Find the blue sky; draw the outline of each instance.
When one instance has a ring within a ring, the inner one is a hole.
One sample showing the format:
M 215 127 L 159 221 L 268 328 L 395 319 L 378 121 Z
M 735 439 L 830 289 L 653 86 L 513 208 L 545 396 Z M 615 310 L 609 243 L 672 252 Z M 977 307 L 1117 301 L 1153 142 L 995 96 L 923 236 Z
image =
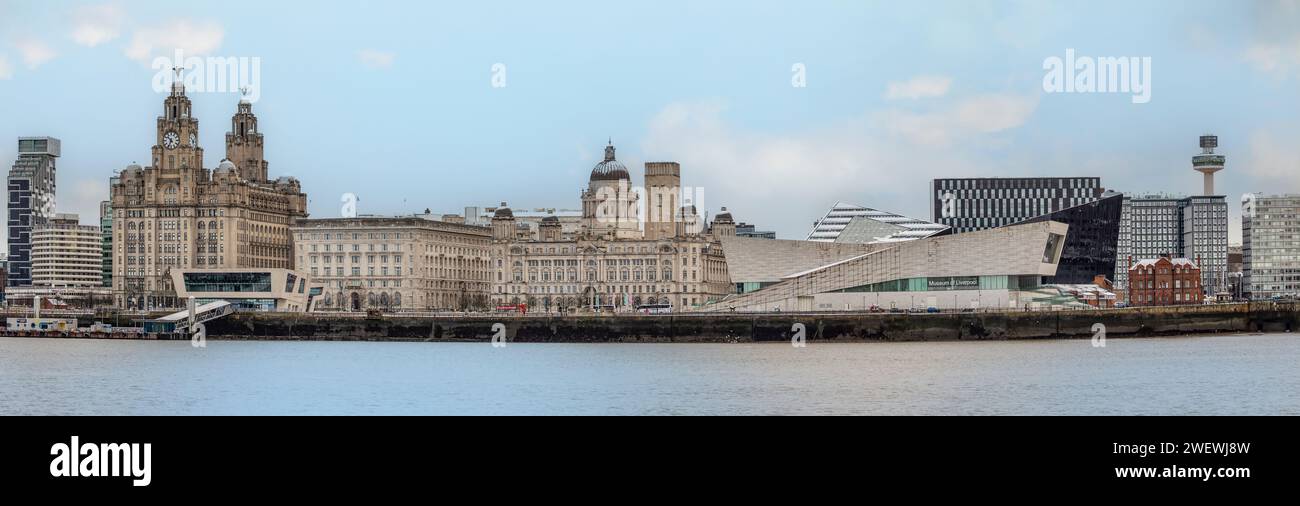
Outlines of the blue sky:
M 1234 203 L 1243 192 L 1300 193 L 1300 0 L 1119 2 L 974 1 L 866 2 L 861 1 L 451 2 L 137 1 L 101 2 L 0 0 L 0 160 L 11 165 L 18 135 L 50 135 L 63 139 L 58 206 L 94 222 L 113 170 L 148 159 L 163 95 L 152 90 L 149 59 L 183 46 L 189 55 L 261 58 L 260 100 L 254 106 L 266 139 L 271 174 L 302 179 L 313 217 L 337 216 L 341 193 L 356 193 L 363 213 L 458 212 L 466 205 L 579 208 L 578 193 L 611 136 L 638 184 L 645 161 L 678 160 L 686 185 L 703 187 L 705 208 L 728 207 L 737 218 L 797 239 L 837 200 L 929 218 L 928 182 L 935 177 L 1097 175 L 1110 189 L 1195 194 L 1201 181 L 1189 166 L 1199 134 L 1216 133 L 1229 163 L 1218 184 Z M 1048 94 L 1042 88 L 1044 60 L 1071 50 L 1090 57 L 1151 57 L 1151 102 L 1135 105 L 1128 94 Z M 238 95 L 231 93 L 192 93 L 209 168 L 218 164 Z M 505 64 L 505 87 L 492 87 L 492 66 Z M 806 87 L 792 87 L 793 65 L 806 68 Z

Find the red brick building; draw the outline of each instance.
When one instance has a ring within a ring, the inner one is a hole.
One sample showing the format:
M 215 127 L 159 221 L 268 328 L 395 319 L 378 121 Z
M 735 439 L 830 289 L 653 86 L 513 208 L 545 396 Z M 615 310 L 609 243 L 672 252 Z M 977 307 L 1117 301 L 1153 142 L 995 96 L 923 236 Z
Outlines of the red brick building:
M 1134 263 L 1130 257 L 1128 302 L 1130 306 L 1160 306 L 1202 304 L 1204 300 L 1204 291 L 1201 285 L 1201 270 L 1197 263 L 1185 258 L 1171 258 L 1163 256 L 1156 259 L 1144 260 Z

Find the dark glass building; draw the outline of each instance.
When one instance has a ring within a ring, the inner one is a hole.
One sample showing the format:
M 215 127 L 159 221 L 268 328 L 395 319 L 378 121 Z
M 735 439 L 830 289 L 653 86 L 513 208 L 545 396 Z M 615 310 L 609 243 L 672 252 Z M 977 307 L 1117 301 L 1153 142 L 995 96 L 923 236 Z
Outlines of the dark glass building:
M 7 183 L 8 276 L 6 282 L 11 287 L 28 286 L 32 285 L 31 266 L 32 232 L 34 227 L 41 225 L 54 215 L 56 187 L 56 162 L 61 154 L 61 143 L 58 139 L 49 137 L 19 137 L 18 142 L 18 156 L 9 173 Z
M 1092 284 L 1097 274 L 1109 278 L 1115 273 L 1121 219 L 1123 206 L 1123 195 L 1116 193 L 1103 196 L 1098 200 L 1026 220 L 1022 223 L 1054 221 L 1069 225 L 1066 241 L 1056 276 L 1044 278 L 1044 283 L 1055 284 Z

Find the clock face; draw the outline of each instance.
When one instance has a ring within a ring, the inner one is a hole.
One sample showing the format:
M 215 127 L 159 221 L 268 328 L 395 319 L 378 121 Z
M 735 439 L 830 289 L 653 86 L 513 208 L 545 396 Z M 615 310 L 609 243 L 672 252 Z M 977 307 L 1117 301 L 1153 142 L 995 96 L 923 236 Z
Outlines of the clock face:
M 172 149 L 176 148 L 179 144 L 179 137 L 177 133 L 173 131 L 169 131 L 164 135 L 163 142 L 164 147 L 168 149 Z
M 197 138 L 195 134 L 194 133 L 190 133 L 188 139 L 190 148 L 191 147 L 197 147 Z

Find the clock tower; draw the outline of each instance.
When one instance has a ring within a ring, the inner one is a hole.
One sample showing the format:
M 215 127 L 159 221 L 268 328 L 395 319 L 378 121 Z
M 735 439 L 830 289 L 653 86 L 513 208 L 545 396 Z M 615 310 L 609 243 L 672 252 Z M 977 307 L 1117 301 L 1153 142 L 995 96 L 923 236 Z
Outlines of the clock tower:
M 247 89 L 243 89 L 244 94 L 237 107 L 237 112 L 232 118 L 231 130 L 226 134 L 226 158 L 236 165 L 240 177 L 247 181 L 258 182 L 266 182 L 268 175 L 268 164 L 263 157 L 263 136 L 258 129 L 257 117 L 251 112 L 251 103 L 247 98 Z
M 162 187 L 171 183 L 166 200 L 171 200 L 175 203 L 193 201 L 198 180 L 198 173 L 202 171 L 203 151 L 198 144 L 198 120 L 193 117 L 191 101 L 186 95 L 180 68 L 175 68 L 176 75 L 170 95 L 165 99 L 163 115 L 157 118 L 156 144 L 152 149 L 153 168 L 158 169 L 158 182 Z

